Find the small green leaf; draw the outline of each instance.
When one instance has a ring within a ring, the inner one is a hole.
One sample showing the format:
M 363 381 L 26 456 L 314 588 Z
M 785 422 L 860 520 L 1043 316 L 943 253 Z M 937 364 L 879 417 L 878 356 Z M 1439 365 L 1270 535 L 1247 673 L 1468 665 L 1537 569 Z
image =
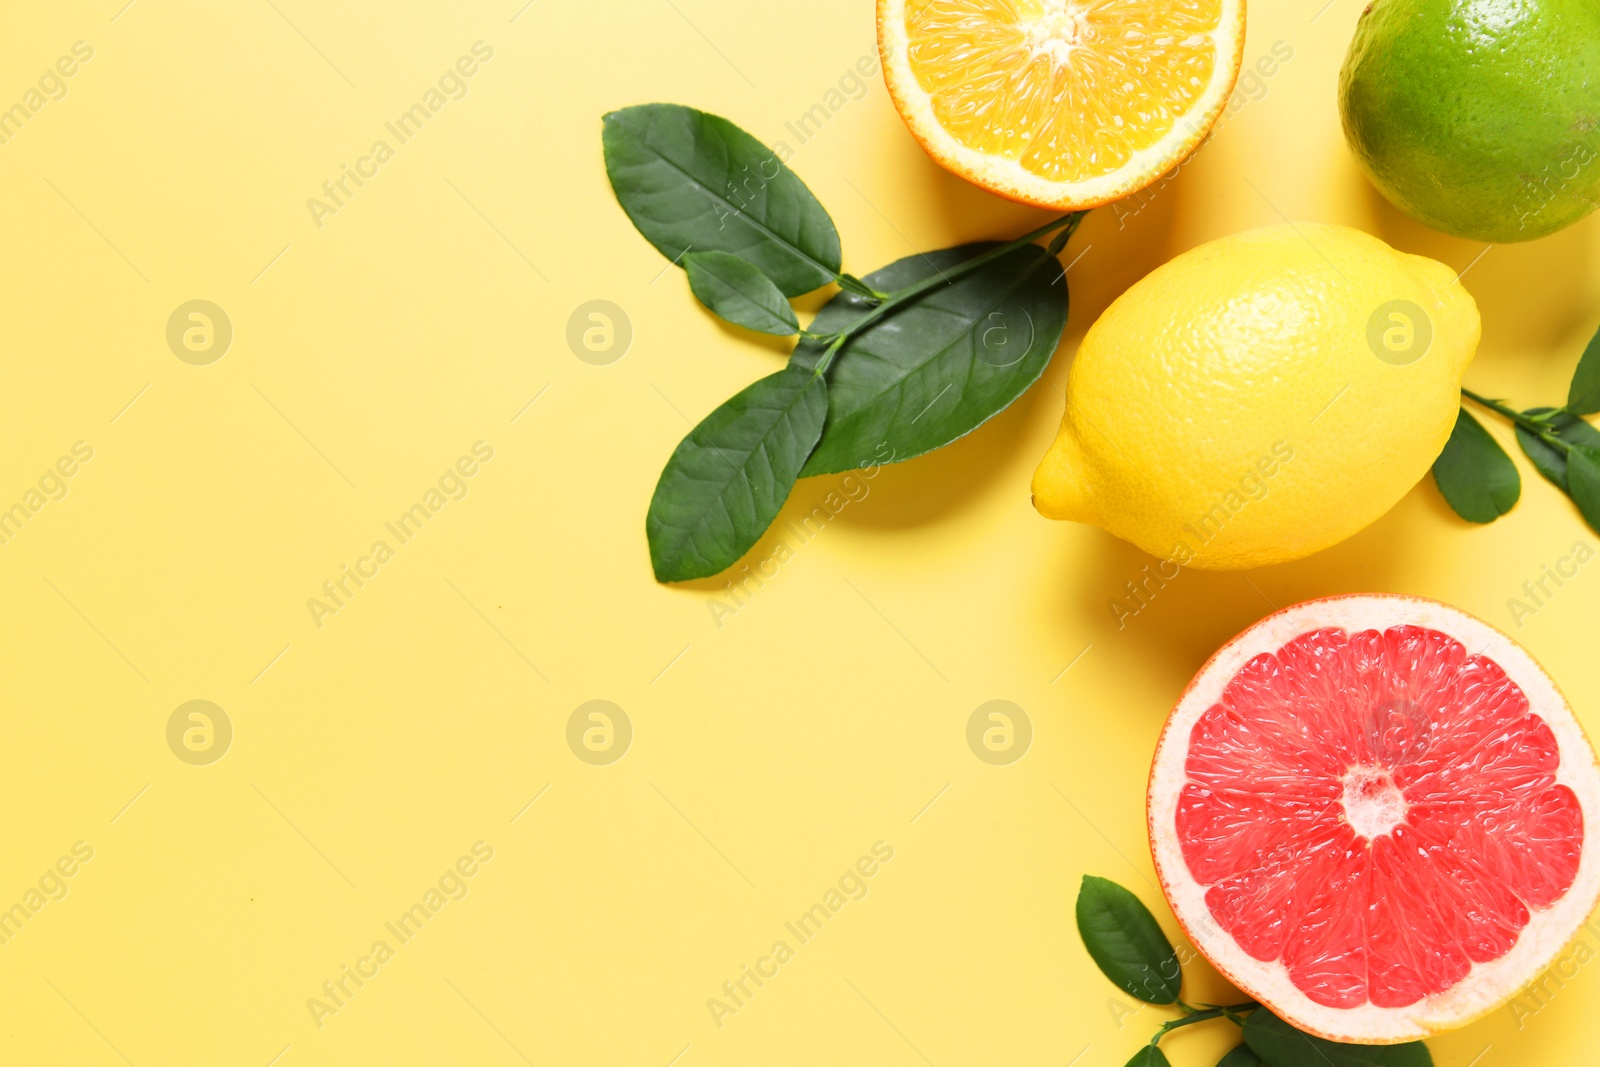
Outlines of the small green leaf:
M 778 159 L 774 151 L 726 119 L 680 105 L 650 103 L 608 113 L 603 120 L 603 146 L 607 173 L 619 202 L 643 236 L 674 263 L 690 252 L 724 251 L 754 263 L 785 295 L 799 295 L 833 281 L 841 265 L 840 241 L 832 220 L 803 182 Z
M 1513 508 L 1520 495 L 1520 475 L 1505 451 L 1472 415 L 1462 408 L 1448 442 L 1433 466 L 1434 478 L 1443 496 L 1454 511 L 1469 522 L 1490 523 Z
M 1515 429 L 1516 438 L 1522 450 L 1544 477 L 1563 491 L 1567 492 L 1567 452 L 1546 442 L 1536 434 L 1519 425 Z M 1578 416 L 1546 407 L 1535 407 L 1524 412 L 1530 416 L 1548 416 L 1548 428 L 1558 437 L 1572 444 L 1580 444 L 1600 448 L 1600 431 Z
M 1588 344 L 1579 361 L 1569 388 L 1569 395 L 1566 409 L 1574 414 L 1583 415 L 1600 412 L 1600 331 L 1596 332 Z
M 1243 1029 L 1245 1039 L 1250 1049 L 1269 1067 L 1433 1067 L 1431 1055 L 1422 1042 L 1387 1045 L 1348 1044 L 1333 1042 L 1304 1033 L 1262 1007 L 1250 1013 Z
M 1160 1049 L 1153 1045 L 1144 1045 L 1127 1062 L 1126 1067 L 1170 1067 L 1170 1061 Z
M 1600 449 L 1584 445 L 1574 446 L 1568 456 L 1568 491 L 1587 523 L 1600 533 Z
M 1265 1067 L 1264 1061 L 1252 1051 L 1247 1044 L 1240 1044 L 1230 1051 L 1218 1062 L 1217 1067 Z
M 861 331 L 841 350 L 829 371 L 829 414 L 823 437 L 802 473 L 807 476 L 853 470 L 888 455 L 898 462 L 937 449 L 971 432 L 1015 401 L 1045 371 L 1060 341 L 1067 317 L 1067 288 L 1059 263 L 1034 244 L 1017 249 L 950 283 L 933 289 Z M 880 292 L 894 292 L 950 269 L 994 246 L 980 243 L 908 257 L 868 275 L 863 281 Z M 875 305 L 851 293 L 840 292 L 822 308 L 809 327 L 814 334 L 837 333 L 858 320 Z M 793 361 L 815 367 L 825 346 L 808 339 L 797 345 Z
M 1134 894 L 1111 880 L 1085 875 L 1076 901 L 1076 917 L 1080 935 L 1091 957 L 1110 980 L 1131 995 L 1151 1004 L 1168 1004 L 1177 1001 L 1181 986 L 1181 971 L 1175 951 L 1149 910 Z
M 717 408 L 680 443 L 663 470 L 647 513 L 646 528 L 654 572 L 659 581 L 681 581 L 713 575 L 732 565 L 759 539 L 785 502 L 805 460 L 818 439 L 826 414 L 826 386 L 821 378 L 792 365 L 751 385 Z
M 691 289 L 703 305 L 727 321 L 759 332 L 781 336 L 799 333 L 798 321 L 787 299 L 761 271 L 746 260 L 725 252 L 696 252 L 685 256 L 683 260 Z

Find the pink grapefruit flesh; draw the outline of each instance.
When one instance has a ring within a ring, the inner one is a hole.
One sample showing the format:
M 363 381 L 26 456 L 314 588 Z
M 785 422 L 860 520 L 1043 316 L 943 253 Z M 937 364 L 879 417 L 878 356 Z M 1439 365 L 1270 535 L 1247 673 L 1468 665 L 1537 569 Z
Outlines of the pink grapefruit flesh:
M 1232 981 L 1297 1027 L 1334 1040 L 1379 1043 L 1416 1039 L 1467 1022 L 1505 1001 L 1541 973 L 1586 920 L 1600 894 L 1600 849 L 1586 849 L 1586 813 L 1600 811 L 1600 768 L 1576 718 L 1549 678 L 1520 646 L 1482 622 L 1444 604 L 1409 597 L 1374 595 L 1329 598 L 1288 608 L 1254 625 L 1219 651 L 1197 675 L 1167 721 L 1152 769 L 1149 812 L 1153 856 L 1174 911 L 1198 948 Z

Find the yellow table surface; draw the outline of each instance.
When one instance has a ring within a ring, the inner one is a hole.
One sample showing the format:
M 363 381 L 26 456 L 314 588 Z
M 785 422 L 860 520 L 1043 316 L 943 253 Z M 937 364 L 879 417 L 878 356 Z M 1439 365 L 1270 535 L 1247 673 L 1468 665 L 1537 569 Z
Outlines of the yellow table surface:
M 718 581 L 668 589 L 652 581 L 643 530 L 651 488 L 690 421 L 779 363 L 781 352 L 716 323 L 617 208 L 601 169 L 600 115 L 618 106 L 663 99 L 711 109 L 776 142 L 838 221 L 849 271 L 866 272 L 911 252 L 1026 231 L 1044 216 L 970 187 L 931 164 L 903 129 L 880 80 L 850 73 L 875 50 L 869 1 L 527 0 L 325 4 L 288 0 L 67 0 L 9 6 L 0 45 L 0 105 L 28 112 L 0 145 L 4 204 L 0 509 L 23 505 L 0 548 L 3 836 L 0 914 L 0 1061 L 25 1065 L 624 1064 L 1121 1065 L 1167 1013 L 1134 1005 L 1100 976 L 1078 943 L 1070 906 L 1086 871 L 1128 884 L 1173 928 L 1147 858 L 1143 793 L 1152 745 L 1171 702 L 1211 650 L 1273 607 L 1336 592 L 1388 590 L 1440 597 L 1517 634 L 1562 684 L 1592 733 L 1600 724 L 1593 618 L 1600 568 L 1588 568 L 1517 628 L 1506 602 L 1593 532 L 1524 463 L 1524 500 L 1493 527 L 1468 528 L 1425 483 L 1359 537 L 1309 560 L 1247 574 L 1183 573 L 1121 629 L 1108 605 L 1151 559 L 1096 529 L 1044 521 L 1029 506 L 1028 477 L 1056 429 L 1068 361 L 1085 329 L 1116 294 L 1172 255 L 1214 237 L 1287 219 L 1344 222 L 1461 269 L 1485 319 L 1471 386 L 1531 403 L 1557 399 L 1600 310 L 1595 219 L 1531 245 L 1487 248 L 1420 229 L 1381 202 L 1354 168 L 1337 124 L 1335 76 L 1361 0 L 1252 3 L 1245 61 L 1292 53 L 1246 86 L 1220 133 L 1174 180 L 1132 203 L 1094 212 L 1073 242 L 1068 337 L 1041 385 L 958 446 L 878 473 L 815 535 L 734 601 Z M 1589 1058 L 1600 977 L 1577 965 L 1537 1010 L 1506 1010 L 1431 1043 L 1440 1065 L 1561 1064 Z M 1033 737 L 1022 759 L 993 766 L 968 748 L 968 718 L 992 699 L 1022 708 Z M 620 360 L 585 363 L 567 346 L 568 319 L 592 299 L 623 308 L 633 339 Z M 579 760 L 568 722 L 591 699 L 616 704 L 611 764 Z M 1234 1035 L 1216 1025 L 1180 1032 L 1166 1046 L 1178 1067 L 1213 1064 Z M 168 346 L 168 319 L 194 299 L 222 309 L 210 336 Z M 779 526 L 849 487 L 835 476 L 800 483 Z M 833 890 L 840 908 L 804 940 L 787 928 Z M 1226 994 L 1199 961 L 1187 970 L 1194 999 Z M 417 503 L 438 507 L 403 539 L 387 528 Z M 821 103 L 827 115 L 802 145 L 787 127 Z M 176 710 L 196 699 L 221 709 L 205 723 Z M 418 102 L 427 122 L 388 130 Z

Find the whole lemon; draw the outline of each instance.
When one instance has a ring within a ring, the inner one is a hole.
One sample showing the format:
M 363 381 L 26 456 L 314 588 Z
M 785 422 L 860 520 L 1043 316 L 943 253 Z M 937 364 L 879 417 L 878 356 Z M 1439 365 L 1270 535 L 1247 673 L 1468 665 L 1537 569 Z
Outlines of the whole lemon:
M 1397 207 L 1425 225 L 1458 236 L 1495 243 L 1527 240 L 1553 233 L 1590 213 L 1600 198 L 1600 5 L 1590 0 L 1374 0 L 1363 12 L 1340 74 L 1339 106 L 1348 143 L 1374 185 Z
M 1169 261 L 1124 292 L 1088 330 L 1069 373 L 1066 412 L 1054 443 L 1033 476 L 1034 504 L 1047 517 L 1091 523 L 1177 564 L 1219 569 L 1257 567 L 1304 557 L 1349 537 L 1381 516 L 1427 473 L 1458 417 L 1460 379 L 1480 340 L 1477 306 L 1447 266 L 1397 251 L 1372 236 L 1341 226 L 1303 223 L 1255 230 L 1212 241 Z

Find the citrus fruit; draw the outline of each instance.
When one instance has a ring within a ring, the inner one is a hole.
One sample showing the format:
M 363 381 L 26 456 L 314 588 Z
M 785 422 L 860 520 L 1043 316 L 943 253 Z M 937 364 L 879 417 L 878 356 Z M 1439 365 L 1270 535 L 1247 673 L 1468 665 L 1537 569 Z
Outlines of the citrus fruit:
M 1586 826 L 1600 804 L 1600 775 L 1590 743 L 1555 685 L 1526 651 L 1497 630 L 1448 605 L 1401 595 L 1356 595 L 1305 602 L 1260 621 L 1217 651 L 1190 683 L 1161 732 L 1150 778 L 1148 817 L 1154 861 L 1169 901 L 1193 944 L 1233 983 L 1300 1029 L 1337 1041 L 1383 1043 L 1410 1040 L 1462 1024 L 1500 1005 L 1538 975 L 1577 932 L 1600 896 L 1600 852 L 1586 847 Z
M 1600 199 L 1600 6 L 1584 0 L 1376 0 L 1364 10 L 1341 71 L 1339 99 L 1347 141 L 1374 185 L 1397 207 L 1421 223 L 1454 235 L 1493 243 L 1527 240 L 1554 232 L 1589 214 Z
M 1427 473 L 1458 419 L 1460 379 L 1480 336 L 1475 304 L 1447 266 L 1396 251 L 1369 235 L 1339 226 L 1303 223 L 1246 232 L 1209 242 L 1164 264 L 1123 293 L 1088 330 L 1070 370 L 1064 421 L 1032 480 L 1035 506 L 1048 517 L 1091 523 L 1181 566 L 1237 569 L 1301 558 L 1351 536 L 1381 516 Z
M 897 109 L 922 147 L 944 167 L 1002 196 L 1032 204 L 1069 210 L 1103 204 L 1142 188 L 1176 165 L 1197 147 L 1220 114 L 1239 72 L 1244 36 L 1245 0 L 878 0 L 878 40 L 887 84 Z

